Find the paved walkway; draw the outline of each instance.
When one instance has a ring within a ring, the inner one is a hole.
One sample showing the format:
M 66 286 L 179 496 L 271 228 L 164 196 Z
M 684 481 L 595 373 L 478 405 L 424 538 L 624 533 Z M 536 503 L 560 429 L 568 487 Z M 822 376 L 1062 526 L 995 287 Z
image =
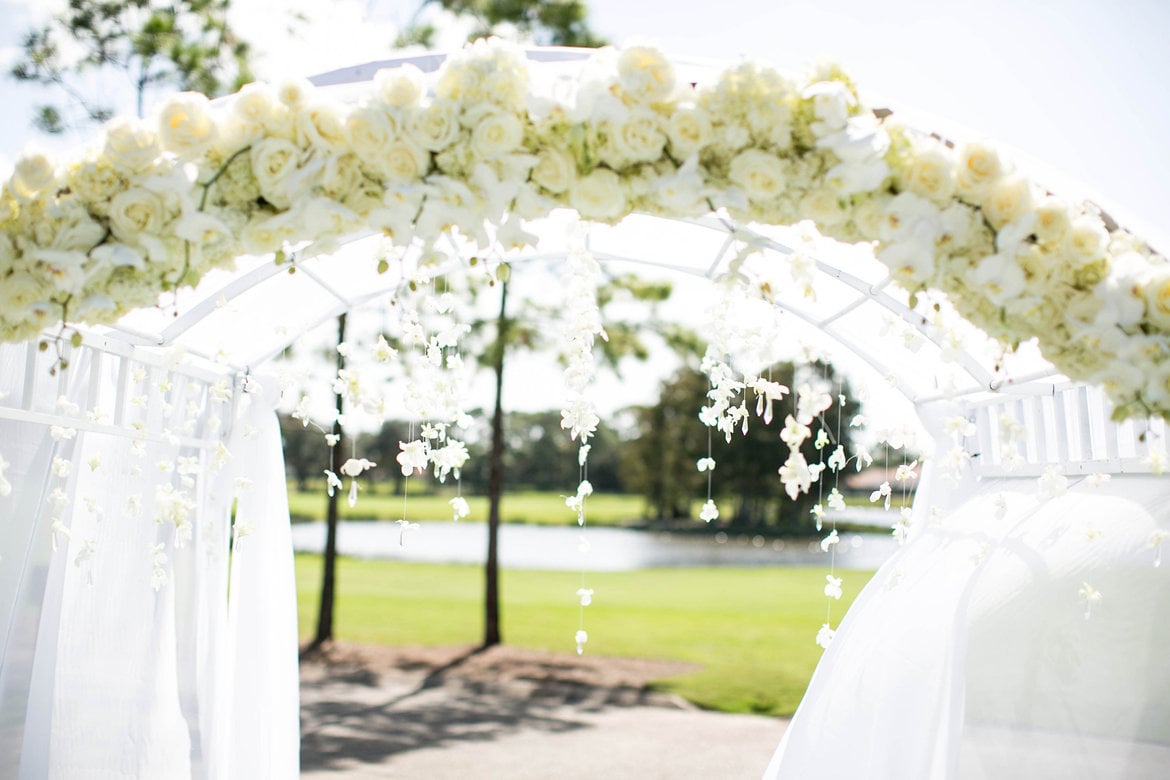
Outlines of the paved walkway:
M 656 674 L 653 663 L 601 658 L 579 663 L 574 657 L 499 649 L 476 655 L 455 648 L 446 660 L 410 658 L 314 661 L 302 663 L 302 778 L 517 778 L 759 778 L 787 724 L 775 718 L 699 711 L 677 698 L 647 690 L 637 678 Z

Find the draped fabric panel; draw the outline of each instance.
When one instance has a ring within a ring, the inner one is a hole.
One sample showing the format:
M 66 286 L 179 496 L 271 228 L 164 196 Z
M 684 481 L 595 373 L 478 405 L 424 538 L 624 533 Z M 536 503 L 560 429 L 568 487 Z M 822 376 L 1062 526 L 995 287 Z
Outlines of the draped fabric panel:
M 231 379 L 191 370 L 168 358 L 107 353 L 90 347 L 71 351 L 69 369 L 51 374 L 56 355 L 23 345 L 0 347 L 0 456 L 10 493 L 0 497 L 0 751 L 0 777 L 258 777 L 256 766 L 274 766 L 278 776 L 295 776 L 298 753 L 295 601 L 280 443 L 271 399 L 234 393 Z M 282 709 L 270 736 L 259 742 L 254 731 L 258 712 L 237 706 L 237 681 Z M 240 494 L 238 520 L 258 529 L 232 561 L 232 507 Z M 253 654 L 277 659 L 270 667 L 251 661 Z M 241 588 L 233 592 L 228 572 L 241 579 Z M 259 500 L 242 497 L 254 489 Z
M 1044 499 L 1035 479 L 986 481 L 968 501 L 937 522 L 925 526 L 874 577 L 843 620 L 765 776 L 799 778 L 873 777 L 878 778 L 1162 778 L 1170 761 L 1170 667 L 1164 653 L 1170 639 L 1170 567 L 1160 565 L 1162 535 L 1170 536 L 1170 482 L 1147 477 L 1116 476 L 1103 485 L 1075 478 L 1066 494 Z

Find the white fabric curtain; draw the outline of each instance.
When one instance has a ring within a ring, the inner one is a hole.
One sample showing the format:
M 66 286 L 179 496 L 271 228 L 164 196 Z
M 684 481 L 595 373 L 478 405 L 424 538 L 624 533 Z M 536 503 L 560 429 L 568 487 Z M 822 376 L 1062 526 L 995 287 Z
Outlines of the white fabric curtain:
M 0 346 L 0 450 L 10 494 L 0 497 L 0 712 L 0 777 L 247 777 L 295 775 L 299 746 L 297 734 L 295 602 L 280 444 L 271 404 L 260 398 L 240 400 L 227 379 L 187 370 L 181 363 L 157 358 L 118 355 L 87 348 L 72 351 L 69 369 L 50 375 L 55 354 L 23 346 Z M 239 708 L 233 700 L 238 676 L 281 712 L 262 745 L 255 742 L 256 709 Z M 240 492 L 240 519 L 258 529 L 231 561 L 232 503 Z M 277 774 L 266 775 L 245 762 L 254 748 Z M 237 660 L 270 652 L 276 660 L 269 668 Z M 228 583 L 231 568 L 242 583 L 237 593 Z M 249 508 L 251 489 L 265 497 Z M 260 622 L 267 603 L 275 610 Z M 247 617 L 233 623 L 229 611 Z
M 1159 565 L 1163 535 L 1170 544 L 1170 480 L 1144 476 L 1115 476 L 1105 484 L 1073 477 L 1065 494 L 1045 499 L 1035 478 L 984 482 L 973 497 L 940 521 L 924 526 L 874 577 L 848 613 L 821 664 L 765 776 L 784 778 L 1161 778 L 1170 764 L 1170 667 L 1166 653 L 1170 632 L 1170 566 Z

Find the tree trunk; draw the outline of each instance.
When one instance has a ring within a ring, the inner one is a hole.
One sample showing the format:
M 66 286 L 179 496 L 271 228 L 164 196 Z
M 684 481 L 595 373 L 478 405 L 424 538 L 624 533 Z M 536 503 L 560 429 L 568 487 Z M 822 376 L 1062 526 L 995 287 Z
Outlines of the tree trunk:
M 488 529 L 488 543 L 485 567 L 485 599 L 484 648 L 501 643 L 498 555 L 498 535 L 500 520 L 500 504 L 503 487 L 503 416 L 502 399 L 503 379 L 507 332 L 506 308 L 508 285 L 506 281 L 502 281 L 499 313 L 497 320 L 496 340 L 493 370 L 495 375 L 495 403 L 493 412 L 489 464 L 488 494 L 489 500 Z
M 316 632 L 312 645 L 315 647 L 333 639 L 335 588 L 336 542 L 338 519 L 338 503 L 343 489 L 335 489 L 328 498 L 326 523 L 327 531 L 323 560 L 323 577 Z M 330 470 L 337 474 L 340 470 L 344 442 L 342 440 L 343 430 L 339 419 L 335 419 L 331 433 L 339 437 L 335 445 L 330 448 Z M 341 314 L 338 318 L 338 345 L 345 340 L 346 314 Z M 339 416 L 342 411 L 343 397 L 339 392 L 335 397 L 336 408 Z M 338 351 L 337 356 L 337 368 L 339 372 L 345 364 L 344 356 Z

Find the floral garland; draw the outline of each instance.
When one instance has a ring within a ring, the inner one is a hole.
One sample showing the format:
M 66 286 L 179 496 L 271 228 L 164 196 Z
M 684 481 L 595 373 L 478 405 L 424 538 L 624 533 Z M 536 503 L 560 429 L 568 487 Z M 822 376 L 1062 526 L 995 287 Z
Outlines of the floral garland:
M 1006 344 L 1037 338 L 1046 357 L 1070 378 L 1103 384 L 1121 417 L 1170 414 L 1170 264 L 1087 205 L 1073 205 L 1050 195 L 1012 169 L 992 147 L 977 142 L 957 148 L 912 132 L 861 107 L 848 76 L 823 68 L 802 84 L 754 64 L 737 65 L 703 86 L 680 84 L 668 59 L 650 47 L 600 51 L 569 104 L 533 95 L 522 51 L 493 39 L 481 41 L 448 58 L 428 91 L 422 72 L 409 65 L 379 72 L 357 103 L 343 104 L 303 82 L 249 85 L 218 106 L 191 92 L 174 95 L 152 124 L 119 118 L 106 127 L 101 145 L 70 161 L 34 152 L 21 156 L 0 195 L 0 341 L 30 340 L 57 323 L 112 323 L 132 308 L 155 305 L 161 292 L 195 284 L 211 268 L 230 266 L 237 255 L 287 251 L 294 244 L 330 242 L 367 227 L 383 232 L 399 245 L 433 241 L 451 227 L 486 247 L 488 223 L 506 247 L 532 243 L 521 222 L 568 205 L 589 220 L 616 222 L 633 212 L 692 218 L 723 207 L 734 219 L 781 225 L 812 218 L 823 234 L 845 241 L 872 241 L 893 278 L 913 293 L 933 287 L 948 294 L 965 317 Z

